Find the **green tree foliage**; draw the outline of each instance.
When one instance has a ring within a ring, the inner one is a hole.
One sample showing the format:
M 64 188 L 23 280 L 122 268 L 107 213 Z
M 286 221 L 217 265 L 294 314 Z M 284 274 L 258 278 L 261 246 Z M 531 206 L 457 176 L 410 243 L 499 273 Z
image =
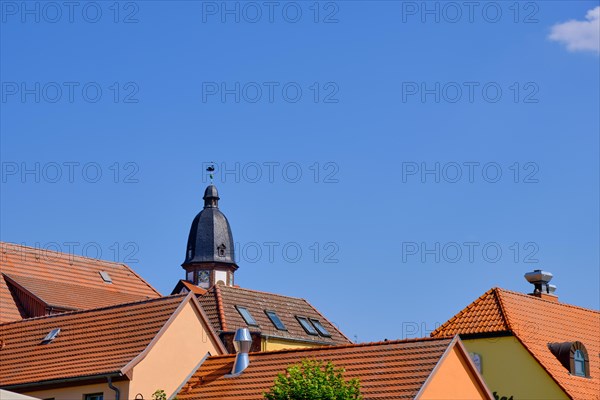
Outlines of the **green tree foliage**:
M 167 400 L 167 396 L 164 390 L 160 389 L 157 389 L 152 395 L 152 400 Z
M 343 373 L 346 371 L 342 368 L 337 368 L 330 362 L 324 365 L 322 361 L 305 359 L 298 365 L 294 365 L 287 368 L 285 373 L 281 373 L 276 377 L 274 385 L 271 388 L 269 393 L 263 393 L 264 397 L 269 400 L 362 400 L 363 398 L 360 392 L 360 384 L 357 378 L 348 381 L 344 380 Z

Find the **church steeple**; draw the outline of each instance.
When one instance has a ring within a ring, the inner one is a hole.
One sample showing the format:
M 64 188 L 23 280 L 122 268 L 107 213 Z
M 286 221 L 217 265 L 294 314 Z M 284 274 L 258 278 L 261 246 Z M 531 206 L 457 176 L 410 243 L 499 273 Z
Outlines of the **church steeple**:
M 217 283 L 233 286 L 234 280 L 234 273 L 238 268 L 235 259 L 233 238 L 228 220 L 218 207 L 219 195 L 216 187 L 211 184 L 206 189 L 203 197 L 204 201 L 204 208 L 193 220 L 189 234 L 185 260 L 182 266 L 186 271 L 186 279 L 199 287 L 207 288 Z

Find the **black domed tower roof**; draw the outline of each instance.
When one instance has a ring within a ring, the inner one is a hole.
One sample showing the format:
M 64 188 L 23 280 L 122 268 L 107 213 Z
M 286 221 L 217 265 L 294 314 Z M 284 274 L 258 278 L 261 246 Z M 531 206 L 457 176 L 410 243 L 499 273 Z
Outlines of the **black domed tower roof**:
M 219 195 L 215 186 L 211 184 L 206 189 L 204 195 L 204 208 L 194 219 L 191 226 L 186 251 L 186 256 L 182 266 L 186 271 L 186 280 L 202 288 L 207 289 L 216 284 L 223 284 L 231 286 L 234 284 L 234 273 L 238 268 L 235 259 L 233 238 L 228 220 L 218 208 Z
M 195 263 L 220 263 L 235 264 L 234 245 L 231 228 L 227 219 L 223 213 L 219 210 L 218 205 L 219 197 L 217 189 L 214 185 L 209 185 L 206 189 L 204 195 L 204 208 L 201 212 L 197 214 L 192 223 L 189 235 L 185 260 L 182 266 Z

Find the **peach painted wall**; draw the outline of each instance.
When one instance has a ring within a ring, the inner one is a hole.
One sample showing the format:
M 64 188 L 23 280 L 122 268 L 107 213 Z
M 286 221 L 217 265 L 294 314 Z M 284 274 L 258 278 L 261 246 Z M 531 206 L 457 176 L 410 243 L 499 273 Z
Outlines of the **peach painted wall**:
M 129 391 L 133 399 L 137 393 L 141 393 L 145 399 L 151 399 L 152 394 L 158 389 L 164 390 L 168 396 L 172 396 L 208 352 L 212 355 L 220 354 L 218 346 L 208 332 L 208 328 L 204 325 L 197 309 L 190 301 L 184 307 L 176 318 L 155 344 L 152 349 L 140 363 L 134 367 Z
M 479 386 L 475 376 L 469 369 L 468 362 L 455 345 L 438 366 L 430 380 L 425 387 L 419 399 L 426 400 L 445 400 L 449 399 L 474 400 L 489 399 L 484 389 Z
M 55 398 L 57 400 L 83 400 L 85 394 L 102 393 L 104 394 L 104 400 L 115 400 L 115 392 L 109 388 L 107 383 L 103 383 L 101 384 L 73 386 L 66 388 L 55 389 L 26 392 L 21 392 L 21 393 L 41 399 Z M 128 387 L 129 383 L 128 381 L 122 381 L 120 382 L 114 382 L 113 385 L 120 389 L 120 400 L 132 399 L 136 396 L 129 397 Z

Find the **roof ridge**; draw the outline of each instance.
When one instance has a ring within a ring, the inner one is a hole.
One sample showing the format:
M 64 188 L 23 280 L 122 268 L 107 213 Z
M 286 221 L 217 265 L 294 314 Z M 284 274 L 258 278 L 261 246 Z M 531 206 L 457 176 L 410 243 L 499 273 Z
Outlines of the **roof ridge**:
M 304 298 L 300 297 L 283 295 L 271 292 L 264 291 L 252 289 L 244 288 L 237 286 L 223 286 L 229 289 L 242 290 L 255 293 L 272 295 L 281 297 L 297 299 L 298 300 L 302 300 L 306 301 Z
M 519 296 L 524 298 L 531 299 L 538 301 L 543 301 L 550 304 L 554 305 L 558 305 L 566 307 L 573 308 L 581 310 L 600 314 L 600 310 L 596 310 L 583 307 L 567 303 L 559 302 L 545 299 L 534 296 L 524 293 L 506 289 L 497 287 L 498 290 L 507 294 Z
M 509 331 L 513 332 L 513 330 L 512 325 L 505 307 L 501 294 L 501 289 L 497 287 L 495 287 L 491 289 L 496 299 L 499 304 L 500 310 L 500 315 Z
M 223 303 L 221 292 L 220 285 L 216 284 L 213 286 L 217 303 L 217 309 L 219 318 L 221 323 L 221 327 L 222 331 L 227 331 L 227 327 Z
M 81 314 L 112 309 L 122 308 L 130 306 L 144 304 L 161 301 L 166 301 L 164 300 L 180 297 L 184 298 L 187 294 L 176 294 L 174 295 L 164 296 L 156 298 L 152 298 L 144 300 L 137 301 L 112 305 L 89 309 L 81 310 L 70 311 L 56 314 L 41 316 L 2 323 L 1 322 L 0 327 L 3 327 L 15 324 L 24 323 L 46 319 L 55 318 L 77 314 Z
M 292 348 L 268 351 L 251 352 L 249 355 L 264 356 L 276 354 L 280 354 L 304 352 L 310 352 L 332 350 L 348 348 L 357 348 L 401 344 L 425 342 L 440 341 L 452 341 L 456 335 L 452 337 L 428 337 L 404 339 L 381 341 L 373 342 L 355 343 L 340 345 L 329 345 L 307 348 Z M 225 354 L 221 355 L 210 356 L 213 359 L 235 357 L 237 354 Z

